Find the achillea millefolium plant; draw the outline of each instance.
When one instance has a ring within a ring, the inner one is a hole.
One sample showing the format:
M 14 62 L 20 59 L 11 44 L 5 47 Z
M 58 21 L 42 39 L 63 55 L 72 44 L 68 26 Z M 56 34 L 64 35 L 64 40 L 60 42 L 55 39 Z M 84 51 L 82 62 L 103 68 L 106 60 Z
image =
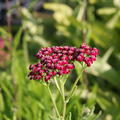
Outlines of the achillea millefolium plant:
M 39 80 L 43 82 L 47 87 L 51 97 L 54 107 L 56 111 L 56 118 L 59 120 L 66 120 L 66 106 L 73 94 L 75 90 L 77 82 L 81 78 L 82 74 L 86 67 L 90 67 L 96 59 L 97 55 L 99 55 L 99 51 L 97 48 L 93 48 L 87 45 L 85 44 L 87 43 L 83 43 L 79 48 L 67 46 L 58 46 L 48 47 L 40 49 L 36 55 L 35 55 L 39 61 L 39 62 L 35 64 L 31 64 L 29 67 L 30 72 L 29 75 L 28 75 L 31 80 Z M 64 89 L 65 84 L 66 82 L 66 78 L 64 78 L 64 76 L 70 73 L 72 69 L 76 68 L 75 67 L 74 62 L 76 61 L 80 62 L 81 66 L 81 70 L 78 78 L 73 85 L 70 92 L 68 96 L 66 96 Z M 50 84 L 52 80 L 54 81 L 57 88 L 58 89 L 63 101 L 63 109 L 62 113 L 60 113 L 57 107 L 56 102 L 52 93 L 50 89 Z

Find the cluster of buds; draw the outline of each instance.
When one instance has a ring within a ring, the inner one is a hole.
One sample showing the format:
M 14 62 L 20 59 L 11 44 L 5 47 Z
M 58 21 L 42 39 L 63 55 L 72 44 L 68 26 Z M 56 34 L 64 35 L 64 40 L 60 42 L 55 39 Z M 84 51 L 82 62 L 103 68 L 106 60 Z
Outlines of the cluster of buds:
M 61 75 L 70 73 L 71 70 L 75 67 L 73 63 L 75 61 L 84 62 L 87 66 L 91 66 L 92 62 L 96 60 L 96 56 L 99 54 L 99 50 L 95 48 L 92 48 L 83 43 L 80 48 L 73 47 L 67 46 L 57 46 L 44 48 L 40 49 L 36 55 L 37 59 L 41 60 L 40 61 L 39 63 L 31 65 L 30 65 L 29 69 L 32 71 L 29 74 L 30 79 L 33 79 L 38 80 L 43 78 L 46 81 L 50 80 L 51 78 L 52 77 L 56 75 Z

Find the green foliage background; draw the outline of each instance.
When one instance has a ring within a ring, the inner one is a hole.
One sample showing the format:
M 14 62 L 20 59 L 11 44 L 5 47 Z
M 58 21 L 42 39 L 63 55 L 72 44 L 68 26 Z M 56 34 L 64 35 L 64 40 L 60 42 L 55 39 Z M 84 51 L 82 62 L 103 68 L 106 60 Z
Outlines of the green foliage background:
M 16 5 L 22 22 L 22 26 L 12 26 L 13 33 L 7 33 L 7 26 L 0 26 L 0 37 L 5 40 L 5 46 L 11 49 L 4 49 L 9 55 L 9 59 L 2 64 L 0 64 L 0 120 L 56 120 L 50 117 L 52 115 L 54 118 L 54 112 L 50 97 L 46 88 L 46 87 L 39 83 L 40 82 L 30 81 L 27 76 L 29 64 L 37 62 L 34 56 L 38 50 L 42 47 L 57 45 L 67 45 L 79 47 L 84 38 L 87 43 L 100 49 L 100 55 L 95 63 L 89 68 L 85 72 L 82 80 L 79 81 L 78 88 L 75 94 L 70 101 L 67 106 L 67 110 L 68 120 L 120 120 L 120 39 L 120 0 L 57 0 L 53 0 L 49 3 L 46 3 L 43 5 L 44 9 L 53 11 L 53 14 L 45 13 L 36 13 L 32 11 L 32 6 L 39 0 L 33 0 L 29 5 L 29 9 L 23 8 Z M 75 70 L 69 75 L 68 81 L 66 85 L 66 92 L 68 91 L 75 80 L 79 74 L 80 68 L 78 63 Z M 55 96 L 59 110 L 63 111 L 61 105 L 61 100 L 59 94 L 53 86 L 53 92 Z M 12 38 L 12 42 L 7 41 L 10 38 Z M 0 61 L 3 59 L 0 55 Z M 84 20 L 84 16 L 87 16 Z M 101 115 L 99 115 L 101 110 Z

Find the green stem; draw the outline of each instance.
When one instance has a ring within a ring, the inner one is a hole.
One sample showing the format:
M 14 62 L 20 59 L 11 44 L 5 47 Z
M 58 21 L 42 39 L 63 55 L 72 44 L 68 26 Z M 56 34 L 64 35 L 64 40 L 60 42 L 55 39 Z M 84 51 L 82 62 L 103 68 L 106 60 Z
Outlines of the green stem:
M 63 120 L 65 120 L 66 109 L 66 105 L 65 94 L 62 95 L 64 95 L 63 98 Z M 64 88 L 63 87 L 63 89 L 64 89 Z
M 84 0 L 81 6 L 80 7 L 78 14 L 76 19 L 79 21 L 81 21 L 85 19 L 86 15 L 85 12 L 86 14 L 87 1 L 88 0 Z
M 63 101 L 63 107 L 62 120 L 65 120 L 66 108 L 66 102 L 65 95 L 64 84 L 63 79 L 61 82 L 60 80 L 61 91 L 62 95 L 61 93 Z
M 55 77 L 54 80 L 57 88 L 60 93 L 61 94 L 62 94 L 58 83 Z
M 55 80 L 56 87 L 57 87 L 62 97 L 63 103 L 63 111 L 61 119 L 64 120 L 65 120 L 66 109 L 66 105 L 65 94 L 64 87 L 65 81 L 62 79 L 58 79 L 57 81 L 55 77 L 54 81 Z
M 84 67 L 81 71 L 80 75 L 78 77 L 74 83 L 71 90 L 69 95 L 67 99 L 67 103 L 69 100 L 73 95 L 77 86 L 78 81 L 81 79 L 83 71 L 84 71 L 86 67 Z
M 28 44 L 26 40 L 24 40 L 23 43 L 23 47 L 24 51 L 25 61 L 28 66 L 29 62 L 30 64 L 29 59 L 28 46 Z
M 60 116 L 56 103 L 54 99 L 54 97 L 49 87 L 49 84 L 47 87 L 52 101 L 55 109 L 58 117 L 60 118 Z

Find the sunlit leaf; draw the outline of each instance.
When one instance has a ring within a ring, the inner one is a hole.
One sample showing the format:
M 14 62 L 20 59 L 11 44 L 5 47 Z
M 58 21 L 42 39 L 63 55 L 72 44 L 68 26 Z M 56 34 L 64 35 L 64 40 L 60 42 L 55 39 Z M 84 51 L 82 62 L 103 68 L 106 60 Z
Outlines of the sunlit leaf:
M 3 97 L 2 93 L 0 91 L 0 112 L 4 111 L 4 106 L 5 108 Z
M 102 8 L 98 9 L 97 13 L 101 15 L 110 15 L 116 12 L 118 10 L 115 8 Z
M 120 81 L 118 72 L 113 68 L 112 67 L 112 66 L 107 63 L 107 59 L 109 58 L 111 51 L 111 50 L 110 48 L 103 58 L 102 57 L 98 57 L 96 62 L 92 65 L 92 67 L 87 69 L 88 72 L 96 76 L 102 77 L 103 78 L 110 82 L 110 83 L 118 88 L 119 88 L 118 82 L 120 85 Z M 101 67 L 102 64 L 102 69 Z
M 72 10 L 70 7 L 64 4 L 59 4 L 61 3 L 57 4 L 59 3 L 45 3 L 44 6 L 44 8 L 51 10 L 55 11 L 54 12 L 54 16 L 55 20 L 59 23 L 64 23 L 62 24 L 69 25 L 70 24 L 68 19 L 66 18 L 70 16 L 71 16 L 73 11 Z
M 19 45 L 22 33 L 22 27 L 21 27 L 18 32 L 14 38 L 14 48 L 15 50 L 18 46 Z
M 113 0 L 114 5 L 120 8 L 120 0 Z
M 107 27 L 112 29 L 113 28 L 114 28 L 118 21 L 120 17 L 120 11 L 119 11 L 108 21 L 107 26 Z

